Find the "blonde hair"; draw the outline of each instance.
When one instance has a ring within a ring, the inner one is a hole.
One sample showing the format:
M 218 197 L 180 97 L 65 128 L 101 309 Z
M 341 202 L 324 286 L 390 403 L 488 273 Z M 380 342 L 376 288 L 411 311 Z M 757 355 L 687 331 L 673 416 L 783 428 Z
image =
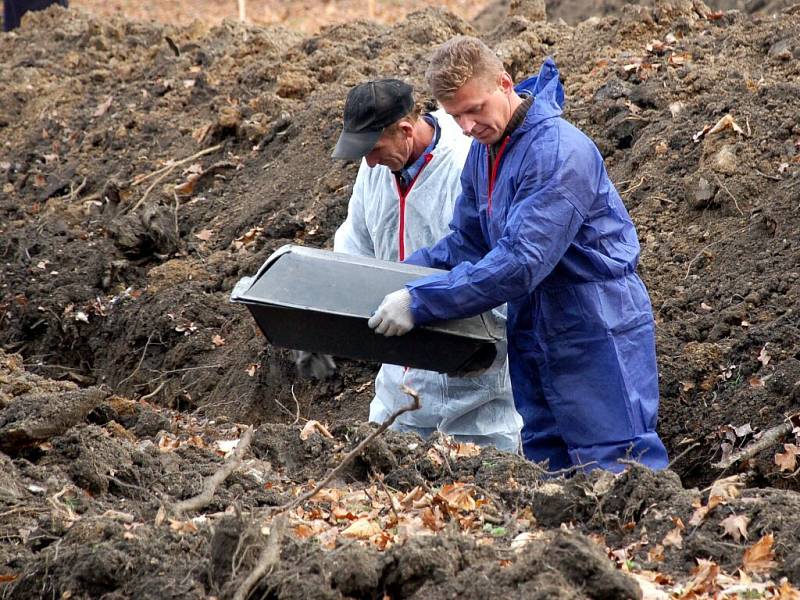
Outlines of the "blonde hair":
M 457 36 L 444 43 L 434 52 L 425 75 L 427 83 L 434 97 L 438 100 L 451 98 L 466 82 L 475 77 L 479 77 L 491 83 L 494 78 L 504 71 L 503 63 L 489 47 L 477 38 L 468 36 Z

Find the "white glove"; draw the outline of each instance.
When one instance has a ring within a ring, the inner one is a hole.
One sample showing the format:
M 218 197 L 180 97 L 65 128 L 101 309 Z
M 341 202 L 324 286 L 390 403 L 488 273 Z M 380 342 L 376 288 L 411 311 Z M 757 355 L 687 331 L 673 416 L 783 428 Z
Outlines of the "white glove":
M 411 294 L 404 288 L 386 295 L 373 316 L 368 320 L 368 326 L 377 333 L 388 337 L 403 335 L 413 329 L 414 323 L 410 307 L 411 303 Z

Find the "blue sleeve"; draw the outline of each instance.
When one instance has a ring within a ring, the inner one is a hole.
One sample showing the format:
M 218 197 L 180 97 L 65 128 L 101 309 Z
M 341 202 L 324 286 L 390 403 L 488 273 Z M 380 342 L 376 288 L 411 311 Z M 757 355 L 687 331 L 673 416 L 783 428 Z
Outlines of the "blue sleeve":
M 482 231 L 474 186 L 475 161 L 478 155 L 473 144 L 460 177 L 462 192 L 456 200 L 453 217 L 449 225 L 451 232 L 430 248 L 423 248 L 410 255 L 404 262 L 417 265 L 448 270 L 463 262 L 477 263 L 489 250 Z
M 412 312 L 416 324 L 473 316 L 503 303 L 518 300 L 531 293 L 552 270 L 565 254 L 581 226 L 597 194 L 598 178 L 595 157 L 577 149 L 565 157 L 557 156 L 550 176 L 523 176 L 510 207 L 505 229 L 494 248 L 475 264 L 460 264 L 447 274 L 426 277 L 407 285 L 412 297 Z

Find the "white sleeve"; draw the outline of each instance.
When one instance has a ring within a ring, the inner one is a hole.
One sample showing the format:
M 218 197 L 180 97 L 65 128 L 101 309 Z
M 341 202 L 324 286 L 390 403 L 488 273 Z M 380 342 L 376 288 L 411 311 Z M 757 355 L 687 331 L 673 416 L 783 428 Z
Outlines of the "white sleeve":
M 362 161 L 352 192 L 348 207 L 347 218 L 337 230 L 334 237 L 334 251 L 358 256 L 371 257 L 375 256 L 373 240 L 366 222 L 365 207 L 368 186 L 367 182 L 369 167 Z

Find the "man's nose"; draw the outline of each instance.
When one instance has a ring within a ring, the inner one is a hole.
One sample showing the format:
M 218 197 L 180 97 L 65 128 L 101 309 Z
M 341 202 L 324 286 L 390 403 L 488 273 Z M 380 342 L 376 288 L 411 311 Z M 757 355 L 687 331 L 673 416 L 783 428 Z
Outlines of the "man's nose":
M 464 116 L 461 116 L 456 119 L 458 124 L 461 128 L 464 134 L 470 135 L 475 123 L 473 120 L 468 118 Z

